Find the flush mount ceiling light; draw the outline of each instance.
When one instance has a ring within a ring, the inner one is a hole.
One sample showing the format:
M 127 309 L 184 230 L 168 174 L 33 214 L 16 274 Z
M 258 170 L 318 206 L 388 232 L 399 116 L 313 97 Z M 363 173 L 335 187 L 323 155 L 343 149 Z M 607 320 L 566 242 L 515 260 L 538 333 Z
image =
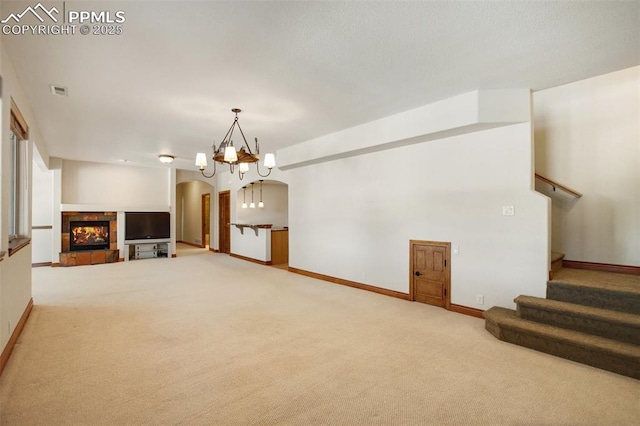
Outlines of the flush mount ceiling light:
M 158 156 L 158 159 L 163 163 L 169 164 L 173 162 L 175 158 L 174 156 L 165 154 L 162 154 Z
M 268 177 L 275 164 L 275 158 L 273 153 L 266 153 L 264 160 L 264 167 L 269 168 L 266 175 L 260 174 L 259 162 L 260 158 L 258 141 L 256 137 L 254 150 L 251 149 L 240 126 L 238 119 L 238 114 L 242 110 L 238 108 L 231 109 L 235 114 L 235 119 L 218 147 L 214 143 L 212 147 L 213 153 L 212 157 L 214 169 L 212 175 L 206 175 L 204 171 L 207 166 L 206 153 L 197 153 L 195 166 L 198 166 L 203 176 L 207 178 L 213 177 L 216 172 L 216 163 L 228 164 L 232 174 L 237 164 L 239 171 L 239 178 L 242 180 L 246 172 L 248 172 L 250 163 L 255 163 L 258 175 L 262 177 Z M 243 145 L 237 150 L 233 143 L 232 138 L 236 125 L 243 140 Z

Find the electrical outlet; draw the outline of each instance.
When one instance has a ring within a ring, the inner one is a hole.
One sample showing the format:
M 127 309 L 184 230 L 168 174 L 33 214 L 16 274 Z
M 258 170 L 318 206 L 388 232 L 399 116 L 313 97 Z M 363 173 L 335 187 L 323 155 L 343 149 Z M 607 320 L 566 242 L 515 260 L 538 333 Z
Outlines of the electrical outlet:
M 479 305 L 483 305 L 484 303 L 484 296 L 482 295 L 477 295 L 477 304 Z
M 502 214 L 506 216 L 514 216 L 515 212 L 514 211 L 514 206 L 503 206 L 502 209 Z

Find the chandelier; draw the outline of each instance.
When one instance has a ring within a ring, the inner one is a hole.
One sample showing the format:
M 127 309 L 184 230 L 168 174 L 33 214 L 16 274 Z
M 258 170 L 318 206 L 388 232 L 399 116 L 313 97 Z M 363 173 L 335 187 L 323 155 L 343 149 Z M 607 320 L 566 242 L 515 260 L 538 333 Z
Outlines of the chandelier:
M 275 165 L 275 158 L 273 153 L 266 153 L 264 160 L 264 166 L 269 170 L 264 176 L 260 171 L 259 162 L 260 158 L 259 153 L 259 146 L 257 138 L 255 138 L 255 147 L 253 151 L 247 142 L 238 120 L 238 114 L 242 110 L 234 107 L 231 111 L 235 113 L 235 119 L 218 147 L 214 143 L 212 147 L 213 173 L 208 176 L 204 171 L 207 166 L 206 153 L 197 153 L 195 165 L 198 167 L 204 177 L 209 178 L 213 177 L 216 172 L 216 163 L 229 164 L 230 172 L 234 174 L 234 169 L 237 165 L 239 172 L 239 178 L 242 180 L 246 172 L 248 172 L 250 163 L 255 163 L 258 175 L 262 177 L 266 177 L 270 175 L 271 171 Z M 232 137 L 236 126 L 239 131 L 244 143 L 238 150 L 234 145 Z

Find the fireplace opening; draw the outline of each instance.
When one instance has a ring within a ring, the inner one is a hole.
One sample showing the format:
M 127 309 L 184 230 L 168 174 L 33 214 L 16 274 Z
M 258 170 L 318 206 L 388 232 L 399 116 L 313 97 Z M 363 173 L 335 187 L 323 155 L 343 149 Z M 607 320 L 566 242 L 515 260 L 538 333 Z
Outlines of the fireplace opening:
M 110 242 L 109 233 L 109 221 L 71 221 L 69 231 L 70 250 L 73 251 L 92 250 L 109 249 Z

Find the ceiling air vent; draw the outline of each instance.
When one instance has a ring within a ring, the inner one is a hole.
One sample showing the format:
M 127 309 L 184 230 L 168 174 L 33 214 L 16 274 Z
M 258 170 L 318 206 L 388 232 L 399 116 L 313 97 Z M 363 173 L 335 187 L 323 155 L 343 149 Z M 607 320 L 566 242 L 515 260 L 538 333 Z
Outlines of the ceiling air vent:
M 65 87 L 50 85 L 51 94 L 61 96 L 66 96 L 68 95 L 67 88 Z

